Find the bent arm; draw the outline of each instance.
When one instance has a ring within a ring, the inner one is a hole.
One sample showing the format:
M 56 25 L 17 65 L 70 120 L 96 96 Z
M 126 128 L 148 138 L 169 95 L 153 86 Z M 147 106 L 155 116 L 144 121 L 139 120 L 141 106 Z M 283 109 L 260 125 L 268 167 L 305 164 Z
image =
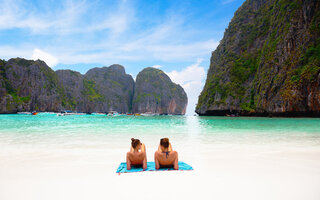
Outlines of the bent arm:
M 147 159 L 145 151 L 144 153 L 143 166 L 143 170 L 146 170 L 147 168 Z
M 154 157 L 155 163 L 155 167 L 157 170 L 161 167 L 160 166 L 158 158 L 158 152 L 155 152 Z
M 141 146 L 141 152 L 146 152 L 146 148 L 144 143 L 142 143 Z
M 174 151 L 175 155 L 175 159 L 173 165 L 174 169 L 177 170 L 179 169 L 178 160 L 178 153 Z
M 133 147 L 131 146 L 130 148 L 130 152 L 133 153 L 134 151 Z
M 127 170 L 130 170 L 131 168 L 131 162 L 129 157 L 129 153 L 128 151 L 126 158 Z
M 172 152 L 170 151 L 172 151 L 172 146 L 170 142 L 169 144 L 168 151 Z

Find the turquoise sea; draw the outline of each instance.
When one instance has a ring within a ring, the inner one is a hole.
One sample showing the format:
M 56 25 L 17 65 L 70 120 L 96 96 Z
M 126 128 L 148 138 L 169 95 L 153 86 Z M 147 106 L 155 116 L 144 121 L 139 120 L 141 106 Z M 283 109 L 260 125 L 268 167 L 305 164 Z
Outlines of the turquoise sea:
M 102 115 L 87 115 L 59 116 L 41 113 L 35 116 L 29 115 L 0 115 L 0 199 L 12 200 L 29 199 L 36 200 L 51 199 L 111 199 L 163 199 L 162 195 L 153 195 L 159 193 L 158 188 L 165 189 L 165 193 L 173 199 L 206 199 L 211 196 L 220 199 L 256 199 L 303 199 L 318 200 L 320 196 L 319 190 L 320 184 L 320 119 L 314 118 L 265 118 L 243 117 L 209 117 L 187 116 L 122 116 L 110 117 Z M 194 171 L 129 173 L 119 176 L 115 172 L 120 162 L 124 162 L 126 154 L 130 147 L 130 137 L 138 138 L 146 144 L 148 161 L 153 161 L 153 156 L 158 146 L 160 138 L 169 137 L 174 150 L 178 151 L 180 161 L 184 161 L 193 167 Z M 146 191 L 142 197 L 133 195 L 142 188 Z
M 209 117 L 187 116 L 119 116 L 111 117 L 103 115 L 82 115 L 58 116 L 54 114 L 22 115 L 15 114 L 11 115 L 0 115 L 0 156 L 17 155 L 17 159 L 21 158 L 18 151 L 29 152 L 47 152 L 48 157 L 56 156 L 57 150 L 66 154 L 72 152 L 90 154 L 97 157 L 102 156 L 113 158 L 116 154 L 119 162 L 126 160 L 122 157 L 130 147 L 130 138 L 138 138 L 145 143 L 150 153 L 148 153 L 149 160 L 153 159 L 153 153 L 157 148 L 160 138 L 168 137 L 175 148 L 181 152 L 181 157 L 185 159 L 197 159 L 197 154 L 222 153 L 235 149 L 260 152 L 264 154 L 274 151 L 304 151 L 311 148 L 313 153 L 320 148 L 320 119 L 314 118 L 264 118 L 242 117 Z M 208 160 L 213 159 L 209 156 Z
M 58 143 L 67 139 L 78 140 L 84 137 L 89 138 L 102 139 L 107 137 L 116 141 L 124 139 L 130 140 L 130 137 L 150 138 L 171 137 L 176 138 L 179 143 L 183 143 L 190 139 L 196 141 L 219 143 L 238 142 L 255 142 L 263 144 L 274 143 L 289 143 L 293 142 L 301 144 L 316 145 L 320 145 L 320 119 L 316 118 L 266 118 L 244 117 L 209 117 L 187 116 L 119 116 L 112 117 L 101 115 L 85 115 L 57 116 L 54 114 L 40 114 L 35 116 L 14 114 L 10 115 L 0 115 L 0 147 L 5 144 L 9 144 L 28 143 L 33 142 L 37 145 L 37 141 L 48 142 L 48 145 Z

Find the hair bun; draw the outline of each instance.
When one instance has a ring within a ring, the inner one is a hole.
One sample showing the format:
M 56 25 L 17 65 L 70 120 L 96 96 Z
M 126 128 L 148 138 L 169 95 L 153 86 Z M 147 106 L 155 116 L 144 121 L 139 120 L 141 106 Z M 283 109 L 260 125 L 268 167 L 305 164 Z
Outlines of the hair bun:
M 141 144 L 140 140 L 138 139 L 131 138 L 132 142 L 131 143 L 132 147 L 135 148 L 140 144 Z
M 167 138 L 164 138 L 160 139 L 160 145 L 166 148 L 170 147 L 169 146 L 169 139 Z

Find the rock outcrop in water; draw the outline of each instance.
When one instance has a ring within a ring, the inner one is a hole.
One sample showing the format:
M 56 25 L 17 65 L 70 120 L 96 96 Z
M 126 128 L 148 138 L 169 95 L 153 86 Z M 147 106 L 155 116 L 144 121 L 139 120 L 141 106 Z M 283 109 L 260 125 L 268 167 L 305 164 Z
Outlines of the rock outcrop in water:
M 120 113 L 132 112 L 135 83 L 131 75 L 126 74 L 123 66 L 119 65 L 112 65 L 108 67 L 96 68 L 91 69 L 84 75 L 72 70 L 58 70 L 55 72 L 42 61 L 39 60 L 35 61 L 17 58 L 8 61 L 0 60 L 0 113 L 13 113 L 25 111 L 51 111 L 58 112 L 62 110 L 70 110 L 87 113 L 116 111 Z M 163 73 L 154 74 L 153 78 L 158 85 L 147 91 L 143 94 L 151 96 L 152 94 L 163 95 L 159 100 L 160 105 L 148 103 L 148 112 L 163 114 L 184 114 L 187 100 L 184 91 L 180 86 L 175 84 Z M 137 88 L 140 92 L 140 81 Z M 135 110 L 139 113 L 146 110 Z M 143 104 L 139 104 L 140 108 Z
M 149 67 L 144 69 L 138 74 L 136 78 L 135 91 L 133 101 L 133 112 L 138 113 L 147 113 L 170 114 L 180 114 L 184 115 L 186 111 L 187 103 L 187 96 L 185 92 L 181 86 L 172 82 L 168 76 L 161 70 L 154 68 Z
M 213 52 L 205 86 L 199 97 L 196 112 L 200 115 L 223 115 L 237 113 L 241 115 L 252 115 L 301 116 L 320 116 L 320 1 L 310 0 L 247 0 L 236 12 L 228 27 L 217 49 Z

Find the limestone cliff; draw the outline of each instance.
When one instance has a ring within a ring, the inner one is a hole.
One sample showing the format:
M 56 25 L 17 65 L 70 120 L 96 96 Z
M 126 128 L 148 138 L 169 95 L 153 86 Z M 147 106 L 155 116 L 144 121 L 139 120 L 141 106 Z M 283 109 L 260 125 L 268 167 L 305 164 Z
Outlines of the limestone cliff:
M 88 71 L 84 77 L 89 81 L 85 81 L 85 87 L 89 103 L 92 102 L 88 105 L 92 106 L 91 110 L 98 112 L 98 111 L 107 112 L 112 110 L 117 111 L 121 113 L 131 112 L 132 106 L 132 100 L 134 89 L 134 81 L 131 75 L 126 74 L 123 66 L 119 65 L 112 65 L 108 67 L 98 68 L 94 68 Z M 92 91 L 97 91 L 95 92 L 89 93 Z
M 60 70 L 56 71 L 60 81 L 64 87 L 65 94 L 69 105 L 65 106 L 66 109 L 89 113 L 96 112 L 103 112 L 116 111 L 123 113 L 131 112 L 133 92 L 134 88 L 134 81 L 131 75 L 126 74 L 123 66 L 119 65 L 112 65 L 108 67 L 96 68 L 91 69 L 84 75 L 82 75 L 78 72 L 67 70 Z
M 0 113 L 13 113 L 19 111 L 31 111 L 35 110 L 40 111 L 59 111 L 64 95 L 63 89 L 61 84 L 58 80 L 58 78 L 54 71 L 50 68 L 44 62 L 39 60 L 35 61 L 18 58 L 8 60 L 7 62 L 3 61 L 0 64 Z
M 320 1 L 312 0 L 247 0 L 236 12 L 225 32 L 224 36 L 216 50 L 212 53 L 210 66 L 204 88 L 199 97 L 196 112 L 201 115 L 222 115 L 236 113 L 243 115 L 258 115 L 297 116 L 320 116 L 320 8 Z
M 138 113 L 143 112 L 150 112 L 162 114 L 184 114 L 186 109 L 187 99 L 185 92 L 180 86 L 173 83 L 162 71 L 148 68 L 139 73 L 138 80 L 136 89 L 138 93 L 134 95 L 135 83 L 131 75 L 126 74 L 124 67 L 120 65 L 112 65 L 108 67 L 96 68 L 91 69 L 84 75 L 72 70 L 58 70 L 55 72 L 42 61 L 38 60 L 37 61 L 15 58 L 8 61 L 0 60 L 0 113 L 13 113 L 27 111 L 51 111 L 58 112 L 64 110 L 69 110 L 88 113 L 116 111 L 120 113 L 125 113 L 132 112 L 132 105 L 137 106 L 134 112 Z M 135 103 L 132 102 L 135 95 L 136 99 Z
M 84 83 L 88 80 L 84 80 L 84 76 L 78 72 L 70 70 L 57 70 L 56 73 L 60 82 L 63 86 L 64 91 L 65 95 L 65 101 L 61 103 L 63 104 L 62 108 L 65 110 L 71 110 L 81 112 L 90 112 L 90 110 L 86 108 L 87 102 L 84 95 L 83 94 L 85 89 L 84 88 Z
M 176 84 L 172 82 L 168 76 L 161 70 L 149 67 L 144 69 L 138 74 L 136 78 L 135 91 L 133 101 L 133 112 L 138 113 L 147 113 L 170 114 L 185 114 L 186 110 L 187 102 L 187 96 L 185 92 L 181 86 Z

